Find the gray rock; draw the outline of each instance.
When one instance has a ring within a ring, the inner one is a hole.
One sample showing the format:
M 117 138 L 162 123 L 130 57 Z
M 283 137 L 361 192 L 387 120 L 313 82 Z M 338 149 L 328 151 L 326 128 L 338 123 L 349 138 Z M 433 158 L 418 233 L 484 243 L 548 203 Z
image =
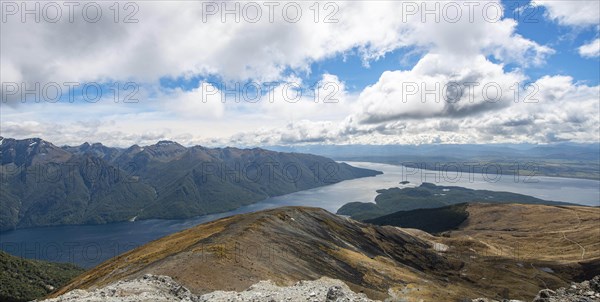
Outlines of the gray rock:
M 556 295 L 556 292 L 552 290 L 548 289 L 544 289 L 540 291 L 539 292 L 537 296 L 538 297 L 542 299 L 544 299 L 552 297 Z
M 588 281 L 584 281 L 580 283 L 572 283 L 568 288 L 560 288 L 555 291 L 554 290 L 546 289 L 541 290 L 533 300 L 533 302 L 600 302 L 600 275 Z M 506 300 L 500 301 L 484 298 L 471 299 L 472 302 L 518 302 L 518 300 Z
M 554 291 L 547 289 L 541 290 L 532 302 L 600 302 L 600 276 L 596 276 L 591 280 L 578 283 L 573 283 L 567 288 L 561 288 Z
M 375 302 L 361 293 L 354 293 L 343 281 L 327 278 L 323 278 L 313 281 L 301 281 L 292 286 L 286 287 L 278 286 L 270 281 L 262 281 L 253 285 L 244 292 L 233 292 L 217 291 L 200 296 L 195 295 L 186 288 L 167 276 L 144 275 L 143 277 L 134 280 L 120 281 L 95 290 L 74 290 L 54 299 L 44 300 L 44 302 L 142 302 L 150 301 L 161 302 L 172 302 L 176 301 L 187 302 L 223 302 L 227 301 L 248 302 L 306 301 L 315 302 Z
M 347 298 L 346 297 L 341 287 L 337 286 L 333 286 L 328 289 L 328 290 L 326 298 L 326 302 L 333 302 L 344 301 L 343 299 Z

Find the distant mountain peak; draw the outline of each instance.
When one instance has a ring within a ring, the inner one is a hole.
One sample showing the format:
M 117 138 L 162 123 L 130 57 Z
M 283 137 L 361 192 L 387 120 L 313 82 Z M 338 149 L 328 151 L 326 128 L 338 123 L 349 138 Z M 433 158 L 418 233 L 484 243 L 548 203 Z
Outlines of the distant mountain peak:
M 70 153 L 40 138 L 34 138 L 18 139 L 1 137 L 0 152 L 2 156 L 1 164 L 13 163 L 18 166 L 25 165 L 30 165 L 35 162 L 47 162 L 56 160 L 60 158 L 67 159 L 70 157 Z
M 175 144 L 175 142 L 170 140 L 161 140 L 156 144 L 168 144 L 166 145 L 171 144 Z
M 39 143 L 40 145 L 51 144 L 51 143 L 45 141 L 45 140 L 35 137 L 37 138 L 30 138 L 23 140 L 25 141 L 31 146 L 33 146 Z
M 0 145 L 12 143 L 12 144 L 21 145 L 26 145 L 29 147 L 33 147 L 39 144 L 39 146 L 47 146 L 56 147 L 51 143 L 46 141 L 40 138 L 34 137 L 35 138 L 17 139 L 4 137 L 0 137 Z
M 178 143 L 173 141 L 167 140 L 159 140 L 156 145 L 159 146 L 169 146 L 173 145 L 182 146 Z

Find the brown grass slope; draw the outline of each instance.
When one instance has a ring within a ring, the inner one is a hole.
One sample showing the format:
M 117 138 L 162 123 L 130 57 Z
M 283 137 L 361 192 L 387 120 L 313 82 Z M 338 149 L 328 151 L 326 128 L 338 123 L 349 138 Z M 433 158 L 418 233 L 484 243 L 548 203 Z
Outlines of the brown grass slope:
M 449 231 L 436 236 L 417 230 L 406 230 L 411 234 L 433 244 L 438 243 L 448 248 L 443 254 L 448 258 L 464 261 L 465 265 L 460 272 L 462 278 L 480 286 L 488 286 L 494 289 L 495 296 L 483 295 L 487 297 L 506 298 L 531 299 L 539 289 L 568 286 L 569 281 L 584 281 L 600 273 L 600 208 L 594 207 L 530 205 L 518 204 L 468 204 L 469 217 L 457 230 Z
M 347 219 L 316 208 L 288 207 L 231 217 L 198 226 L 160 239 L 110 260 L 87 272 L 55 293 L 53 297 L 76 288 L 95 288 L 118 280 L 135 278 L 147 273 L 169 275 L 197 294 L 218 290 L 242 290 L 259 281 L 269 279 L 281 284 L 289 284 L 296 281 L 317 279 L 323 276 L 344 280 L 354 291 L 363 291 L 372 298 L 385 298 L 390 294 L 404 297 L 409 301 L 457 301 L 466 297 L 496 297 L 529 298 L 547 283 L 550 287 L 563 286 L 569 280 L 586 273 L 587 262 L 599 262 L 598 237 L 591 238 L 598 230 L 600 209 L 576 207 L 519 206 L 513 205 L 473 205 L 468 208 L 471 217 L 458 230 L 435 236 L 416 230 L 374 226 Z M 496 252 L 511 246 L 512 239 L 518 239 L 526 256 L 518 258 Z M 582 258 L 569 240 L 575 241 L 585 247 L 586 251 Z M 525 222 L 515 216 L 516 211 L 529 219 Z M 551 248 L 546 250 L 535 247 L 547 243 Z M 540 269 L 551 268 L 555 272 L 549 273 Z M 555 238 L 563 234 L 570 240 Z

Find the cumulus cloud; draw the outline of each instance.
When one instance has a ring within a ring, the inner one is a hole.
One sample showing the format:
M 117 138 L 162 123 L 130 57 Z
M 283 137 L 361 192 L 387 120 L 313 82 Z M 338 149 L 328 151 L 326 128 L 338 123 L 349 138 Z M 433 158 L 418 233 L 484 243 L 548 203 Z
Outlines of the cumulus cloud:
M 195 118 L 202 117 L 222 117 L 225 109 L 222 92 L 218 88 L 209 83 L 203 82 L 196 88 L 188 91 L 184 91 L 178 88 L 162 96 L 165 111 L 171 111 L 185 117 Z
M 547 10 L 545 15 L 548 19 L 553 20 L 564 26 L 568 26 L 578 28 L 586 28 L 595 27 L 600 31 L 600 1 L 590 0 L 577 1 L 575 6 L 573 2 L 567 1 L 542 0 L 538 1 L 535 1 L 535 5 L 543 6 Z M 582 57 L 589 58 L 598 57 L 600 52 L 600 39 L 597 39 L 581 46 L 577 50 Z
M 288 124 L 274 128 L 265 128 L 258 131 L 243 132 L 225 140 L 234 142 L 239 145 L 248 146 L 259 144 L 296 144 L 300 143 L 359 144 L 392 144 L 465 143 L 549 143 L 563 141 L 584 142 L 597 141 L 600 137 L 600 119 L 599 113 L 600 86 L 589 86 L 573 82 L 573 78 L 566 76 L 544 76 L 522 91 L 517 103 L 511 96 L 506 105 L 493 108 L 485 114 L 472 114 L 461 116 L 444 115 L 415 118 L 396 117 L 369 123 L 357 119 L 364 112 L 358 112 L 336 123 L 323 121 L 312 121 L 306 120 Z
M 336 75 L 328 74 L 323 74 L 320 80 L 315 84 L 305 83 L 300 79 L 296 77 L 289 77 L 276 86 L 270 88 L 261 98 L 256 104 L 248 104 L 251 109 L 257 110 L 266 116 L 273 116 L 285 120 L 301 120 L 305 119 L 318 120 L 335 120 L 340 119 L 349 114 L 355 101 L 355 97 L 347 93 L 345 83 L 339 79 Z
M 600 55 L 600 38 L 598 38 L 594 40 L 587 44 L 585 44 L 578 48 L 579 54 L 583 57 L 588 58 L 592 58 L 599 57 Z
M 544 6 L 547 10 L 546 15 L 549 19 L 554 20 L 563 25 L 572 26 L 597 26 L 600 19 L 600 2 L 595 0 L 586 0 L 574 2 L 570 1 L 542 0 L 539 0 L 534 2 L 537 5 Z
M 502 65 L 494 64 L 481 55 L 470 58 L 458 58 L 454 56 L 446 56 L 434 54 L 427 54 L 415 66 L 412 70 L 404 71 L 388 71 L 383 74 L 377 83 L 366 88 L 360 95 L 359 100 L 362 104 L 362 110 L 355 119 L 363 123 L 376 123 L 399 119 L 437 117 L 461 117 L 497 109 L 510 105 L 513 100 L 513 94 L 510 89 L 514 84 L 523 80 L 524 76 L 516 72 L 505 73 Z
M 365 61 L 374 60 L 393 50 L 404 47 L 415 47 L 459 54 L 471 54 L 483 51 L 501 59 L 540 62 L 551 50 L 514 33 L 516 22 L 506 18 L 493 23 L 484 19 L 483 5 L 478 5 L 471 14 L 467 6 L 461 6 L 462 16 L 458 22 L 448 22 L 444 17 L 438 22 L 423 21 L 423 11 L 430 1 L 416 2 L 418 12 L 409 14 L 400 1 L 386 1 L 376 3 L 348 1 L 334 2 L 328 10 L 320 9 L 321 13 L 315 23 L 315 15 L 308 2 L 300 2 L 302 15 L 299 21 L 294 23 L 282 17 L 283 2 L 277 6 L 273 22 L 268 18 L 267 7 L 262 4 L 263 14 L 256 23 L 250 23 L 244 18 L 235 23 L 232 16 L 224 22 L 220 13 L 203 17 L 203 3 L 186 1 L 176 3 L 147 1 L 136 3 L 140 10 L 135 16 L 137 23 L 114 22 L 111 14 L 106 14 L 96 23 L 84 22 L 78 13 L 72 24 L 65 15 L 56 23 L 21 22 L 19 15 L 9 16 L 2 27 L 2 79 L 6 82 L 80 82 L 118 80 L 125 81 L 154 82 L 163 77 L 173 77 L 214 74 L 230 80 L 254 79 L 259 81 L 280 80 L 286 70 L 310 71 L 310 63 L 351 51 L 358 51 Z M 110 13 L 109 3 L 102 3 L 102 11 Z M 332 21 L 322 22 L 334 11 Z M 224 3 L 230 10 L 235 3 Z M 373 21 L 377 23 L 377 30 L 372 30 Z M 451 2 L 440 2 L 443 6 Z M 241 2 L 241 8 L 248 2 Z

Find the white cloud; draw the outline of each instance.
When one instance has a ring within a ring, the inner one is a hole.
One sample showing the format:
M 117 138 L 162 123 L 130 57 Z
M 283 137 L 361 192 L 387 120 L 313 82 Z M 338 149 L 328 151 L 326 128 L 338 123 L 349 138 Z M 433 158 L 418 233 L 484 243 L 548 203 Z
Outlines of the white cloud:
M 480 54 L 471 58 L 458 58 L 434 54 L 428 54 L 419 61 L 411 71 L 389 71 L 384 73 L 376 84 L 368 87 L 360 94 L 359 100 L 362 104 L 362 110 L 356 117 L 357 121 L 365 123 L 376 123 L 391 120 L 417 118 L 467 116 L 509 106 L 513 99 L 511 88 L 517 82 L 521 82 L 524 76 L 516 72 L 505 73 L 502 65 L 493 64 Z
M 579 52 L 579 53 L 582 57 L 589 58 L 599 57 L 600 55 L 600 38 L 598 38 L 593 41 L 578 48 Z
M 537 5 L 544 6 L 547 10 L 547 17 L 558 22 L 563 25 L 574 26 L 597 26 L 600 21 L 600 1 L 594 0 L 566 1 L 548 0 L 538 0 L 534 2 Z
M 355 96 L 348 94 L 344 83 L 335 75 L 327 74 L 323 74 L 321 79 L 316 84 L 303 83 L 301 79 L 294 77 L 287 78 L 278 85 L 274 87 L 259 100 L 254 104 L 249 104 L 245 107 L 253 107 L 249 110 L 256 110 L 262 114 L 284 120 L 296 121 L 305 119 L 316 120 L 335 120 L 343 118 L 350 113 L 352 107 L 355 102 Z M 296 91 L 294 87 L 302 87 L 301 91 Z
M 507 101 L 506 105 L 490 109 L 486 114 L 474 113 L 459 117 L 450 116 L 424 117 L 417 119 L 398 117 L 366 124 L 356 119 L 365 113 L 359 112 L 337 122 L 304 120 L 272 128 L 264 128 L 257 131 L 246 131 L 220 141 L 246 146 L 265 144 L 331 143 L 336 144 L 386 144 L 471 143 L 550 143 L 559 141 L 590 142 L 598 141 L 600 137 L 600 110 L 598 102 L 600 95 L 600 86 L 590 86 L 574 83 L 572 78 L 567 76 L 544 76 L 534 82 L 535 86 L 524 90 L 516 103 L 512 96 L 502 101 Z M 393 89 L 394 82 L 385 82 Z M 527 103 L 523 102 L 526 95 L 530 96 Z M 381 79 L 378 85 L 385 90 Z M 420 104 L 429 109 L 428 104 Z M 382 79 L 388 77 L 382 74 Z
M 313 3 L 301 2 L 303 15 L 298 23 L 286 22 L 279 11 L 272 24 L 265 12 L 257 23 L 222 21 L 219 14 L 207 18 L 203 23 L 201 2 L 186 1 L 182 2 L 146 1 L 139 3 L 138 23 L 114 23 L 109 7 L 112 3 L 102 4 L 105 15 L 98 23 L 86 23 L 76 14 L 75 23 L 70 23 L 65 15 L 57 24 L 21 22 L 18 15 L 8 17 L 2 28 L 2 65 L 11 67 L 2 71 L 3 81 L 45 82 L 127 80 L 143 82 L 154 82 L 162 77 L 175 77 L 214 73 L 230 80 L 253 79 L 259 81 L 281 79 L 283 72 L 288 69 L 308 72 L 310 63 L 357 49 L 366 61 L 375 59 L 395 49 L 403 47 L 415 47 L 460 55 L 477 53 L 483 51 L 504 60 L 532 61 L 539 62 L 550 50 L 514 33 L 516 23 L 508 19 L 490 23 L 483 18 L 482 5 L 476 6 L 472 23 L 469 19 L 468 7 L 464 5 L 460 22 L 422 22 L 421 11 L 415 14 L 403 13 L 403 1 L 364 2 L 346 1 L 333 3 L 339 8 L 334 16 L 339 22 L 326 23 L 321 20 L 334 10 L 321 8 L 318 22 L 314 22 L 314 12 L 310 7 Z M 378 30 L 372 29 L 375 22 Z
M 161 97 L 165 107 L 165 111 L 169 111 L 174 112 L 182 116 L 191 118 L 204 117 L 212 117 L 216 118 L 224 116 L 225 105 L 222 101 L 222 92 L 216 87 L 208 83 L 203 82 L 196 88 L 189 91 L 183 91 L 179 88 Z

